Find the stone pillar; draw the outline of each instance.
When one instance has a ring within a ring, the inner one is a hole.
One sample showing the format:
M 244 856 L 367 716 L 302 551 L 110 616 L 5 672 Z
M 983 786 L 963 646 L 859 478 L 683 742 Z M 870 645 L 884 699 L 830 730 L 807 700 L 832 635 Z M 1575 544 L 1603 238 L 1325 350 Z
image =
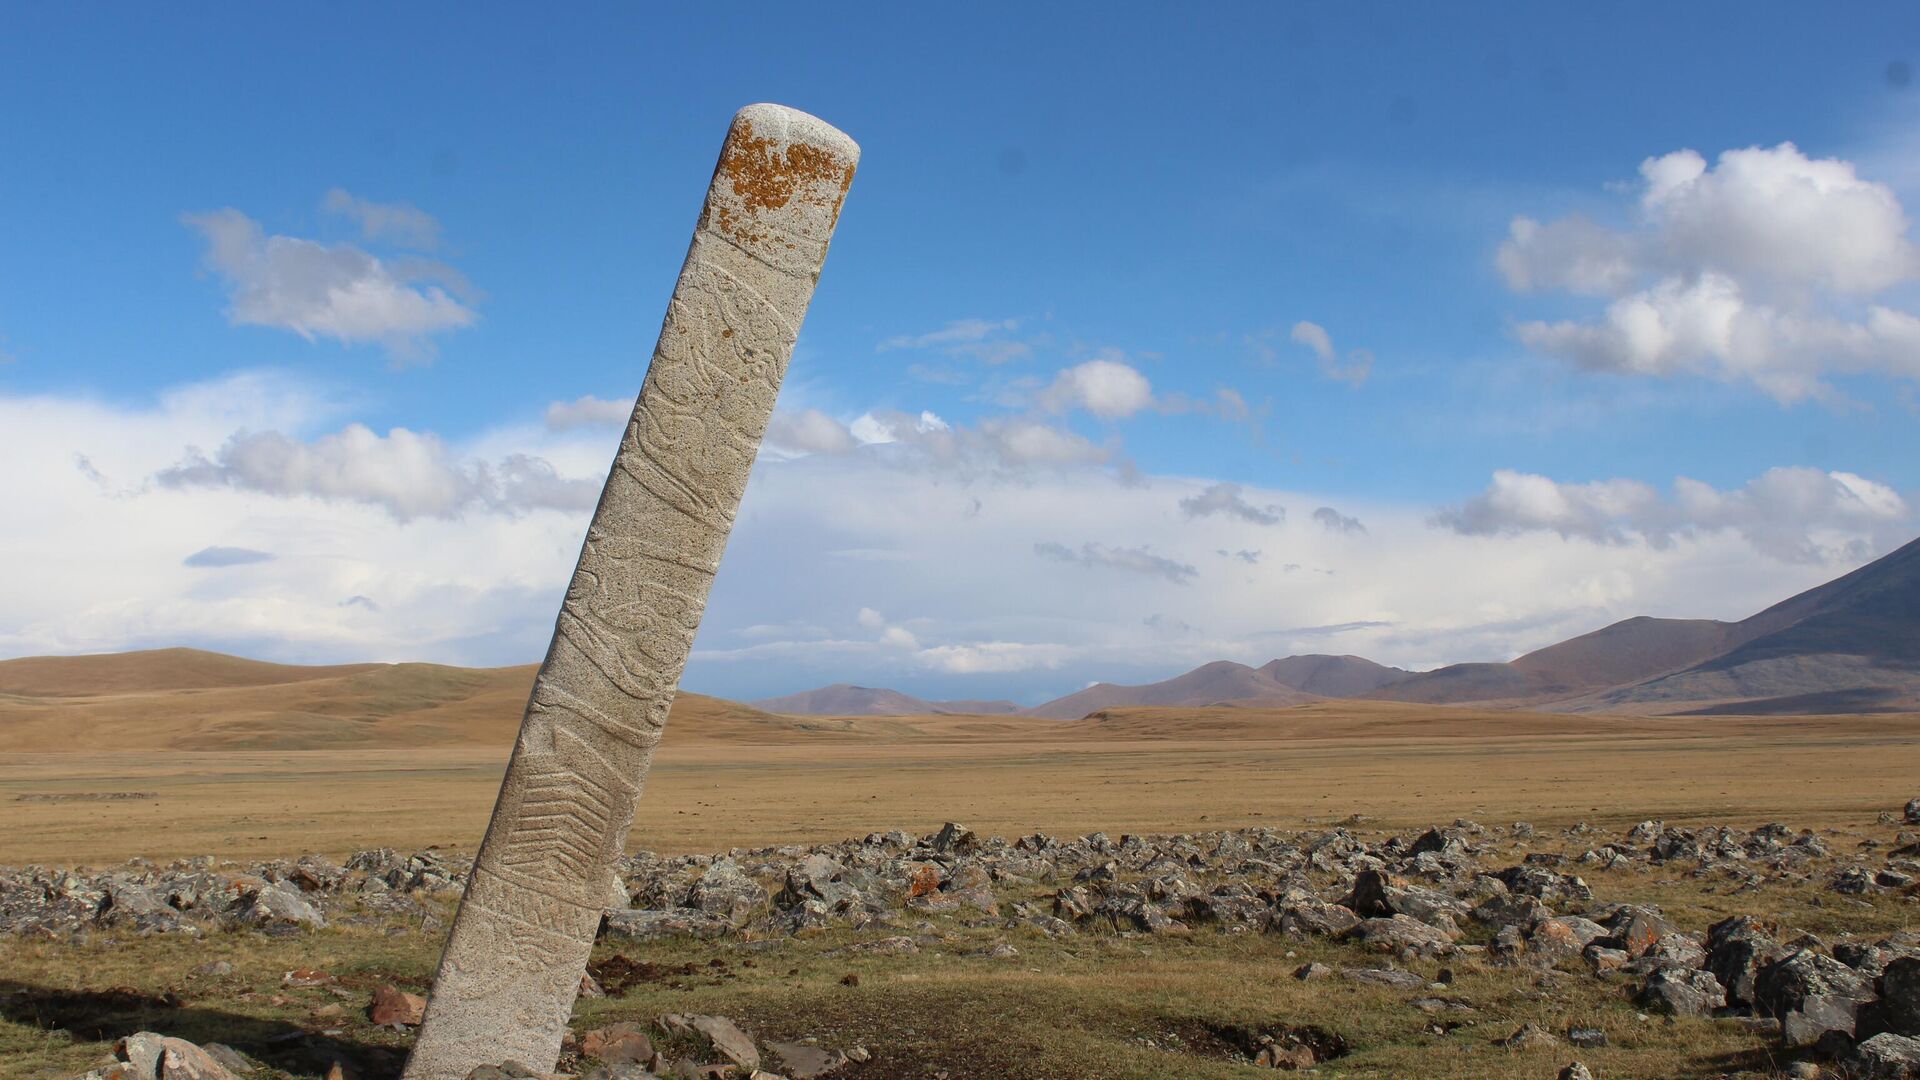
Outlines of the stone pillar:
M 648 768 L 674 698 L 727 538 L 858 160 L 857 144 L 812 115 L 762 103 L 740 110 L 731 124 L 647 374 L 591 524 L 523 721 L 494 812 L 450 936 L 405 1074 L 406 1080 L 462 1080 L 475 1065 L 512 1060 L 549 1072 L 554 1065 Z

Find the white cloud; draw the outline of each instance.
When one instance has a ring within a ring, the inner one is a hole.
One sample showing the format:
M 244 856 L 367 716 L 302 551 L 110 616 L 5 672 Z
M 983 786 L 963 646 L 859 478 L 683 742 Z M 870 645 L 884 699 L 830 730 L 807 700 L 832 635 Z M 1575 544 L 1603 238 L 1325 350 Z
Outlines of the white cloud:
M 465 290 L 464 281 L 444 266 L 417 260 L 389 263 L 349 244 L 332 245 L 281 235 L 267 235 L 257 221 L 229 208 L 184 216 L 183 221 L 201 232 L 209 244 L 205 262 L 225 280 L 229 291 L 228 317 L 235 325 L 256 325 L 290 330 L 310 340 L 324 336 L 348 344 L 379 343 L 399 362 L 431 357 L 430 336 L 474 324 L 478 314 L 455 295 Z
M 1524 215 L 1512 219 L 1509 238 L 1497 251 L 1496 262 L 1510 288 L 1520 291 L 1559 289 L 1584 294 L 1611 295 L 1630 287 L 1639 275 L 1633 239 L 1578 215 L 1543 224 Z
M 0 498 L 21 502 L 0 520 L 0 546 L 36 572 L 0 577 L 0 656 L 100 651 L 188 644 L 295 662 L 410 660 L 484 664 L 530 662 L 541 655 L 585 526 L 586 511 L 399 520 L 384 507 L 367 502 L 284 498 L 241 487 L 166 486 L 145 481 L 180 458 L 182 445 L 216 445 L 236 428 L 301 430 L 334 420 L 340 406 L 323 394 L 281 377 L 242 375 L 167 391 L 149 404 L 131 407 L 76 396 L 0 394 Z M 595 458 L 604 467 L 604 445 L 522 441 L 519 452 L 565 463 L 570 471 Z M 271 553 L 272 558 L 241 564 L 235 552 Z M 472 452 L 448 447 L 448 460 L 461 460 Z
M 624 427 L 630 418 L 634 407 L 633 401 L 609 400 L 590 395 L 584 395 L 571 402 L 553 402 L 548 405 L 544 414 L 544 422 L 548 431 L 559 432 L 581 427 Z
M 1073 432 L 1023 417 L 995 417 L 983 419 L 975 426 L 952 425 L 929 411 L 916 416 L 892 410 L 878 410 L 861 415 L 850 427 L 850 434 L 882 460 L 900 465 L 948 471 L 967 476 L 983 474 L 1023 474 L 1036 469 L 1062 469 L 1097 465 L 1110 461 L 1113 453 Z
M 1672 526 L 1659 548 L 1618 524 L 1624 543 L 1570 542 L 1552 528 L 1465 535 L 1427 525 L 1428 507 L 1340 499 L 1341 512 L 1366 520 L 1367 542 L 1322 527 L 1277 529 L 1222 515 L 1201 531 L 1173 508 L 1215 481 L 1146 475 L 1140 488 L 1090 482 L 1084 470 L 959 471 L 900 465 L 889 457 L 923 451 L 890 443 L 845 454 L 763 459 L 756 467 L 685 682 L 689 689 L 752 698 L 838 681 L 895 686 L 923 696 L 1046 699 L 1096 680 L 1144 682 L 1217 658 L 1258 664 L 1281 654 L 1338 649 L 1405 666 L 1508 657 L 1634 614 L 1738 619 L 1912 535 L 1914 496 L 1850 474 L 1772 474 L 1750 485 L 1659 493 L 1680 519 L 1733 525 Z M 307 449 L 347 427 L 338 401 L 287 380 L 245 375 L 172 391 L 141 407 L 0 391 L 0 549 L 34 573 L 0 575 L 0 656 L 189 644 L 302 663 L 382 659 L 468 663 L 532 663 L 543 652 L 590 513 L 586 508 L 495 514 L 481 501 L 454 518 L 421 512 L 402 521 L 379 500 L 289 497 L 243 485 L 142 485 L 193 445 L 217 447 L 235 431 L 277 431 Z M 537 457 L 562 477 L 597 476 L 612 449 L 610 432 L 547 432 L 538 422 L 435 441 L 457 480 L 465 463 Z M 212 546 L 273 554 L 274 558 L 228 569 L 183 566 L 183 558 Z M 1328 494 L 1242 486 L 1248 505 L 1327 505 Z M 1807 536 L 1838 562 L 1783 562 Z M 1069 561 L 1035 554 L 1035 538 L 1056 538 Z M 861 627 L 853 598 L 868 598 L 878 611 Z M 1140 555 L 1205 572 L 1156 571 Z M 1083 537 L 1125 538 L 1088 549 Z
M 1370 350 L 1359 348 L 1349 350 L 1343 363 L 1336 350 L 1329 333 L 1321 325 L 1308 321 L 1299 321 L 1290 330 L 1290 339 L 1312 351 L 1322 372 L 1327 378 L 1348 383 L 1357 387 L 1363 385 L 1370 375 L 1375 360 Z
M 1149 381 L 1136 369 L 1115 359 L 1099 358 L 1060 371 L 1039 398 L 1041 405 L 1050 411 L 1061 412 L 1071 408 L 1081 408 L 1103 419 L 1113 420 L 1127 417 L 1152 405 L 1153 397 Z
M 1285 515 L 1284 507 L 1273 504 L 1256 506 L 1245 499 L 1240 485 L 1228 482 L 1221 482 L 1210 485 L 1196 495 L 1180 500 L 1179 505 L 1184 514 L 1190 518 L 1222 514 L 1258 525 L 1271 525 L 1283 522 Z
M 765 436 L 766 444 L 777 450 L 792 453 L 847 453 L 860 443 L 847 426 L 819 411 L 810 409 L 797 413 L 775 412 Z
M 384 241 L 417 250 L 430 251 L 439 245 L 440 223 L 428 213 L 406 203 L 379 203 L 357 197 L 337 186 L 327 192 L 321 203 L 323 210 L 351 218 L 359 224 L 364 238 L 370 241 Z
M 1906 234 L 1909 222 L 1890 187 L 1858 177 L 1853 163 L 1834 159 L 1809 159 L 1790 142 L 1771 148 L 1752 147 L 1724 152 L 1713 169 L 1693 150 L 1682 150 L 1643 162 L 1641 208 L 1670 261 L 1681 268 L 1703 268 L 1746 278 L 1760 278 L 1792 286 L 1814 286 L 1847 293 L 1873 293 L 1911 277 L 1920 267 Z
M 548 460 L 525 454 L 511 454 L 495 462 L 456 456 L 438 437 L 395 427 L 383 436 L 357 423 L 340 430 L 305 443 L 276 431 L 239 432 L 229 437 L 212 458 L 191 448 L 182 461 L 155 473 L 154 480 L 165 488 L 227 487 L 274 496 L 360 502 L 382 507 L 401 522 L 417 517 L 455 518 L 473 509 L 511 514 L 543 509 L 578 511 L 594 507 L 603 478 L 562 478 Z
M 1637 540 L 1656 548 L 1671 548 L 1679 538 L 1700 532 L 1734 532 L 1767 556 L 1791 562 L 1830 563 L 1857 561 L 1906 537 L 1915 524 L 1911 508 L 1893 488 L 1852 474 L 1801 467 L 1772 468 L 1737 490 L 1724 491 L 1685 477 L 1676 480 L 1670 497 L 1639 481 L 1617 479 L 1586 483 L 1564 483 L 1539 475 L 1500 469 L 1485 492 L 1436 514 L 1434 522 L 1464 535 L 1514 535 L 1533 531 L 1552 532 L 1566 538 L 1618 545 Z
M 947 673 L 967 675 L 994 674 L 1058 668 L 1074 651 L 1060 645 L 996 641 L 971 644 L 938 646 L 921 650 L 915 657 L 921 664 Z
M 1915 277 L 1920 268 L 1905 212 L 1890 187 L 1861 177 L 1852 162 L 1808 158 L 1792 144 L 1725 151 L 1712 169 L 1694 150 L 1677 151 L 1642 163 L 1635 229 L 1619 232 L 1578 216 L 1546 223 L 1517 216 L 1495 260 L 1514 290 L 1552 289 L 1614 297 L 1596 318 L 1518 323 L 1515 334 L 1529 348 L 1591 370 L 1648 375 L 1697 374 L 1727 381 L 1749 381 L 1782 403 L 1831 394 L 1826 375 L 1867 372 L 1920 381 L 1920 318 L 1883 304 L 1868 304 L 1862 319 L 1857 302 Z

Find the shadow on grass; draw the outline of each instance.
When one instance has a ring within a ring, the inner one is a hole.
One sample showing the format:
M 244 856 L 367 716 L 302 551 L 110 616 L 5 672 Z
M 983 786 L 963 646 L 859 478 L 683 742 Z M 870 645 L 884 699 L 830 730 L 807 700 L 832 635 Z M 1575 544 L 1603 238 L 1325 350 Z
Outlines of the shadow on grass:
M 261 1063 L 297 1076 L 324 1076 L 336 1061 L 366 1080 L 386 1080 L 399 1075 L 404 1054 L 387 1046 L 311 1032 L 288 1021 L 249 1016 L 196 1003 L 185 1003 L 171 993 L 153 994 L 125 987 L 96 990 L 49 988 L 0 977 L 0 1017 L 43 1031 L 64 1031 L 80 1042 L 109 1042 L 138 1031 L 153 1031 L 199 1044 L 222 1043 Z

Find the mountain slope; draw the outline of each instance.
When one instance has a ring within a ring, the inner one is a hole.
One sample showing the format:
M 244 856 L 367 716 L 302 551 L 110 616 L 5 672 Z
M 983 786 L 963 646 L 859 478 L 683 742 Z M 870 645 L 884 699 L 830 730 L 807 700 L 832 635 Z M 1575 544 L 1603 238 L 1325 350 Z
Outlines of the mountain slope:
M 1385 666 L 1364 658 L 1350 655 L 1307 654 L 1272 660 L 1258 669 L 1261 674 L 1285 686 L 1310 694 L 1326 697 L 1353 697 L 1404 679 L 1414 674 L 1404 669 Z
M 1717 711 L 1758 710 L 1830 711 L 1838 704 L 1855 711 L 1920 708 L 1920 544 L 1918 540 L 1839 579 L 1789 599 L 1739 623 L 1738 642 L 1730 649 L 1680 670 L 1603 693 L 1582 708 L 1643 708 L 1704 701 Z
M 1920 709 L 1920 543 L 1919 539 L 1836 580 L 1797 595 L 1736 623 L 1636 617 L 1531 653 L 1508 663 L 1459 664 L 1417 675 L 1363 695 L 1372 699 L 1434 704 L 1493 703 L 1573 711 L 1817 713 Z
M 1314 701 L 1316 697 L 1279 682 L 1260 670 L 1230 661 L 1214 661 L 1172 679 L 1132 687 L 1103 682 L 1027 710 L 1029 715 L 1074 720 L 1099 710 L 1135 706 L 1198 706 L 1225 703 L 1270 706 L 1289 706 Z
M 0 660 L 0 754 L 51 751 L 394 749 L 445 746 L 498 747 L 503 756 L 515 738 L 537 666 L 471 669 L 429 664 L 362 664 L 315 667 L 270 664 L 195 650 L 173 649 L 137 653 Z M 732 702 L 682 692 L 675 701 L 668 727 L 682 738 L 751 736 L 755 730 L 790 729 L 793 723 Z
M 275 685 L 319 679 L 329 679 L 374 670 L 387 665 L 369 663 L 328 666 L 283 665 L 190 648 L 169 648 L 108 654 L 30 657 L 0 661 L 0 693 L 42 696 L 94 695 L 118 692 L 224 688 Z
M 993 700 L 929 701 L 889 689 L 863 687 L 842 683 L 750 703 L 752 707 L 769 712 L 790 715 L 831 716 L 900 716 L 945 714 L 1000 715 L 1018 713 L 1020 708 L 1013 702 Z
M 1525 655 L 1511 662 L 1455 664 L 1417 675 L 1363 695 L 1373 699 L 1438 704 L 1497 701 L 1519 703 L 1538 703 L 1633 683 L 1708 659 L 1743 640 L 1741 625 L 1708 620 L 1686 620 L 1634 617 Z

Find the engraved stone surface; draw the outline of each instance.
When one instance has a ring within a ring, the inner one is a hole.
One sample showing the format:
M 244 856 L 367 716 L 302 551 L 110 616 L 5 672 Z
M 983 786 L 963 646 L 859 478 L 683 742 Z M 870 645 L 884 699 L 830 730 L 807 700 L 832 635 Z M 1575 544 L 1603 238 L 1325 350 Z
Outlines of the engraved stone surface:
M 641 392 L 591 523 L 441 965 L 405 1075 L 408 1080 L 462 1080 L 474 1066 L 514 1059 L 551 1072 L 653 752 L 661 734 L 736 512 L 858 160 L 858 145 L 831 125 L 792 109 L 764 104 L 743 108 L 732 121 Z

